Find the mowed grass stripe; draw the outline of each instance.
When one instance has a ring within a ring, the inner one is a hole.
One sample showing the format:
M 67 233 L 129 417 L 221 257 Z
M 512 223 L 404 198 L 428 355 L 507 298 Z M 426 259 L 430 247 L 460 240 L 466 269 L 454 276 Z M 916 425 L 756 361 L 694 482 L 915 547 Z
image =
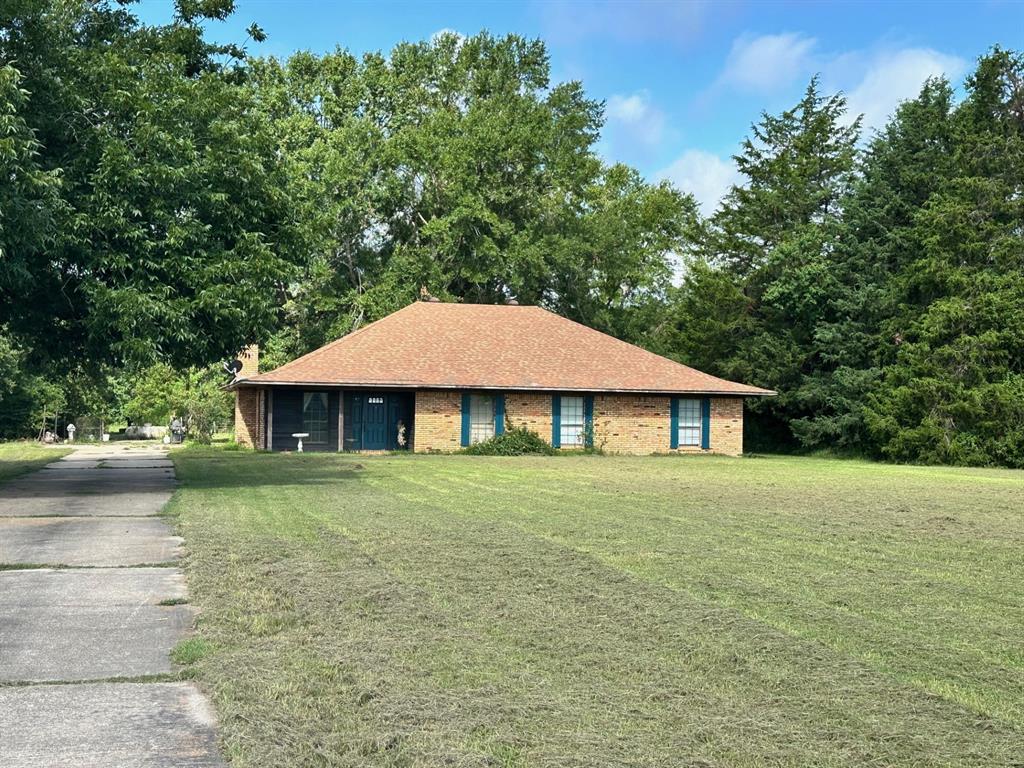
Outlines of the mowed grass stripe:
M 784 706 L 773 706 L 772 718 L 781 731 L 779 738 L 799 738 L 803 729 L 813 724 L 806 722 L 803 706 L 810 705 L 824 721 L 835 723 L 836 715 L 829 707 L 856 705 L 865 672 L 812 648 L 783 637 L 713 607 L 680 599 L 679 595 L 656 591 L 586 563 L 584 558 L 561 583 L 550 583 L 557 568 L 572 562 L 574 555 L 557 546 L 539 563 L 530 565 L 522 574 L 527 580 L 538 579 L 541 589 L 555 593 L 559 602 L 515 611 L 515 620 L 503 624 L 499 637 L 512 649 L 537 644 L 538 627 L 528 621 L 540 612 L 549 632 L 557 628 L 555 645 L 541 644 L 541 653 L 530 660 L 530 666 L 553 676 L 562 672 L 561 686 L 569 685 L 587 670 L 561 667 L 567 655 L 606 667 L 610 662 L 607 649 L 612 645 L 625 652 L 622 667 L 613 673 L 617 689 L 622 680 L 632 678 L 635 685 L 669 685 L 692 670 L 677 668 L 671 653 L 647 655 L 647 645 L 652 639 L 686 659 L 711 643 L 731 649 L 723 665 L 708 670 L 706 659 L 694 665 L 702 673 L 699 685 L 693 680 L 680 681 L 677 691 L 702 690 L 721 694 L 698 703 L 716 713 L 731 709 L 731 695 L 738 691 L 748 707 L 761 697 L 801 703 L 791 722 L 784 716 Z M 434 532 L 439 545 L 437 557 L 424 562 L 419 559 L 404 573 L 430 573 L 433 594 L 458 595 L 472 602 L 458 606 L 462 614 L 479 608 L 484 596 L 464 582 L 453 591 L 451 585 L 460 575 L 471 571 L 471 580 L 486 585 L 515 581 L 507 565 L 496 578 L 480 569 L 481 559 L 453 562 L 449 556 L 451 529 Z M 464 548 L 472 533 L 478 533 L 480 545 L 499 557 L 508 552 L 519 558 L 523 548 L 537 554 L 545 545 L 513 531 L 500 536 L 493 526 L 468 524 L 454 531 Z M 809 670 L 845 691 L 840 703 L 832 690 L 790 684 L 794 674 L 811 660 L 821 668 Z M 593 659 L 586 657 L 592 641 L 583 641 L 578 648 L 565 647 L 566 637 L 600 626 Z M 870 704 L 878 699 L 874 692 L 888 687 L 891 696 L 919 696 L 871 680 Z M 611 600 L 596 616 L 589 615 L 590 600 Z M 769 663 L 763 671 L 749 662 L 759 654 Z M 612 584 L 615 590 L 604 595 L 592 585 Z M 573 599 L 572 589 L 585 584 L 583 596 Z M 738 760 L 742 757 L 727 750 L 717 756 Z M 885 706 L 884 714 L 890 716 L 901 708 Z M 858 755 L 858 760 L 872 760 L 870 751 Z M 857 718 L 856 727 L 863 728 L 868 720 Z M 640 744 L 629 751 L 639 755 Z M 499 541 L 506 545 L 494 553 Z M 640 669 L 647 675 L 637 679 Z M 418 553 L 423 556 L 422 538 Z
M 1022 740 L 1019 730 L 965 710 L 971 687 L 943 701 L 815 638 L 795 637 L 730 605 L 734 584 L 717 585 L 713 599 L 699 594 L 700 562 L 670 564 L 680 551 L 701 546 L 682 522 L 646 510 L 668 506 L 643 473 L 659 475 L 657 486 L 672 486 L 672 472 L 692 472 L 690 461 L 562 458 L 542 462 L 451 457 L 361 459 L 362 471 L 341 457 L 289 457 L 185 452 L 178 457 L 185 486 L 172 504 L 192 548 L 188 561 L 193 601 L 203 610 L 200 631 L 215 650 L 196 664 L 200 679 L 213 688 L 232 753 L 242 765 L 494 765 L 765 765 L 1009 765 Z M 796 604 L 811 617 L 828 609 L 828 602 L 801 591 L 767 573 L 761 594 L 778 624 Z M 719 463 L 721 491 L 751 462 Z M 646 489 L 613 507 L 625 474 Z M 746 590 L 758 582 L 747 572 L 759 564 L 736 559 Z M 657 552 L 658 569 L 642 568 L 637 552 Z M 946 682 L 948 673 L 931 657 L 933 677 Z M 601 492 L 587 495 L 602 473 L 609 477 Z M 735 520 L 721 530 L 722 539 L 732 537 Z M 818 461 L 806 470 L 821 472 L 831 463 Z M 928 649 L 910 649 L 928 662 Z
M 592 533 L 583 549 L 595 553 L 614 565 L 742 610 L 781 629 L 822 641 L 845 653 L 881 662 L 885 671 L 987 713 L 1020 723 L 1024 670 L 1019 663 L 1020 629 L 1024 621 L 1015 581 L 1020 572 L 1019 548 L 1006 545 L 1007 537 L 997 537 L 974 548 L 939 540 L 902 543 L 891 533 L 875 539 L 866 534 L 851 542 L 834 542 L 827 548 L 857 553 L 833 558 L 819 556 L 822 545 L 811 549 L 801 543 L 815 540 L 811 533 L 797 534 L 792 523 L 784 526 L 750 514 L 741 533 L 733 520 L 728 538 L 733 551 L 715 553 L 715 557 L 692 557 L 702 548 L 693 546 L 693 522 L 700 518 L 691 512 L 685 536 L 689 546 L 677 549 L 672 535 L 678 530 L 648 516 L 623 515 L 621 504 L 612 506 L 612 516 L 601 517 L 601 498 L 590 496 L 586 529 Z M 606 532 L 628 526 L 631 532 L 618 540 L 637 542 L 639 528 L 646 526 L 662 556 L 656 561 L 608 551 L 607 543 L 616 541 Z M 946 681 L 923 674 L 914 657 L 922 659 L 926 670 L 938 665 L 950 669 L 953 679 Z M 773 604 L 780 573 L 785 573 L 787 601 Z M 770 567 L 744 568 L 742 562 L 748 559 L 764 559 L 763 553 L 771 552 Z M 950 563 L 962 565 L 966 572 L 948 578 Z M 733 546 L 737 539 L 744 542 L 762 541 L 762 548 Z M 703 589 L 710 570 L 717 581 L 713 590 Z M 575 530 L 557 539 L 569 544 L 581 533 Z M 881 641 L 898 630 L 898 643 Z M 918 558 L 921 551 L 930 552 L 930 562 Z M 949 469 L 936 472 L 937 477 L 951 477 Z M 968 472 L 967 481 L 972 484 L 978 475 Z M 940 589 L 941 580 L 957 589 Z M 717 566 L 724 563 L 730 570 L 722 574 Z M 759 576 L 773 574 L 771 584 Z M 686 567 L 696 562 L 698 571 Z M 724 541 L 719 529 L 716 541 Z M 873 471 L 874 465 L 859 465 Z
M 787 604 L 772 604 L 773 584 L 751 579 L 752 571 L 743 582 L 723 573 L 715 590 L 702 589 L 706 574 L 688 572 L 685 566 L 696 562 L 702 571 L 714 562 L 734 563 L 737 558 L 756 555 L 752 548 L 733 550 L 729 557 L 695 558 L 674 548 L 672 541 L 677 528 L 667 528 L 664 521 L 681 522 L 680 516 L 623 516 L 621 504 L 614 506 L 614 519 L 600 518 L 601 498 L 590 496 L 586 526 L 593 531 L 609 531 L 627 520 L 635 527 L 628 541 L 637 541 L 635 525 L 655 529 L 662 556 L 653 568 L 649 558 L 610 554 L 601 548 L 608 536 L 581 548 L 602 558 L 606 563 L 735 608 L 780 629 L 823 642 L 840 651 L 873 663 L 887 673 L 988 714 L 1019 722 L 1022 672 L 1015 653 L 1007 650 L 1019 641 L 1014 628 L 1024 625 L 1019 603 L 1012 604 L 1013 585 L 984 583 L 979 567 L 973 565 L 967 579 L 955 581 L 958 591 L 936 589 L 948 557 L 932 557 L 932 572 L 921 573 L 924 561 L 915 558 L 921 547 L 878 546 L 871 541 L 872 552 L 861 552 L 859 557 L 822 554 L 826 551 L 843 551 L 844 542 L 810 548 L 811 534 L 797 535 L 794 526 L 773 524 L 771 548 L 776 560 L 790 569 L 790 585 Z M 493 500 L 509 498 L 495 483 L 491 499 L 463 511 L 474 516 L 491 510 L 506 519 L 515 519 L 525 499 L 511 503 Z M 994 566 L 990 551 L 974 556 L 973 563 L 989 565 L 989 572 L 1006 576 L 1018 550 L 1009 549 L 1001 565 Z M 742 532 L 730 531 L 729 542 L 756 540 L 749 521 Z M 926 672 L 938 663 L 950 670 L 950 680 L 935 679 Z M 936 624 L 967 627 L 965 634 L 935 634 Z M 878 642 L 893 632 L 894 619 L 901 623 L 899 644 Z M 865 575 L 886 573 L 886 580 L 854 578 L 853 566 Z M 870 594 L 853 592 L 850 585 L 869 584 Z M 554 539 L 572 547 L 572 536 L 552 535 Z M 524 531 L 537 522 L 536 512 L 530 511 Z M 480 485 L 478 479 L 461 483 L 467 487 Z M 915 656 L 925 660 L 924 666 L 914 663 Z M 985 594 L 998 597 L 986 601 Z M 680 564 L 685 578 L 680 580 Z

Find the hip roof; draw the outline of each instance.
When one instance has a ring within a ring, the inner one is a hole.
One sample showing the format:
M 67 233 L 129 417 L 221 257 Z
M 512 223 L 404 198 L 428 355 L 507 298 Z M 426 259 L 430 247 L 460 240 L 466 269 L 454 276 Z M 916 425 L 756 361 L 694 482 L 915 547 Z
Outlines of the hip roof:
M 410 305 L 272 371 L 235 382 L 236 387 L 259 384 L 525 390 L 660 393 L 688 393 L 754 396 L 774 395 L 773 391 L 718 378 L 655 354 L 535 306 L 462 304 L 421 301 Z

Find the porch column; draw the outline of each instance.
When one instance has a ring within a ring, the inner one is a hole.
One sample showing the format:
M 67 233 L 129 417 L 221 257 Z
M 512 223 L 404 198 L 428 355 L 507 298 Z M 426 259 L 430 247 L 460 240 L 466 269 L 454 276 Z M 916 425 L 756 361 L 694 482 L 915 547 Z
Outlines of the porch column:
M 337 441 L 337 451 L 341 453 L 344 449 L 344 391 L 340 389 L 338 397 L 338 421 L 337 430 L 338 434 Z

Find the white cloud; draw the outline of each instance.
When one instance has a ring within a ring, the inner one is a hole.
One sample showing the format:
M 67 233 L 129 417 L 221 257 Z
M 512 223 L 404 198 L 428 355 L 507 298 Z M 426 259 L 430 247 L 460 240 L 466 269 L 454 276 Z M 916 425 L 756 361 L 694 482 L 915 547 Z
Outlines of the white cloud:
M 715 154 L 697 149 L 689 149 L 668 166 L 657 173 L 655 178 L 669 180 L 680 190 L 693 194 L 705 216 L 711 215 L 718 206 L 719 202 L 734 184 L 738 184 L 742 179 L 731 158 L 725 159 Z
M 880 52 L 868 58 L 866 68 L 857 84 L 847 91 L 850 120 L 863 113 L 865 128 L 882 128 L 901 101 L 916 97 L 926 79 L 943 75 L 955 81 L 963 75 L 968 65 L 967 60 L 930 49 L 916 48 L 907 48 L 898 50 Z
M 821 51 L 815 39 L 799 32 L 761 35 L 744 34 L 734 41 L 723 68 L 708 93 L 720 92 L 724 89 L 765 93 L 789 94 L 796 83 L 803 85 L 816 73 L 822 74 L 822 88 L 825 93 L 842 91 L 847 95 L 849 120 L 863 113 L 865 128 L 881 128 L 901 101 L 916 97 L 926 78 L 944 75 L 955 81 L 967 70 L 968 62 L 959 57 L 928 48 L 881 45 L 871 48 L 832 52 Z
M 847 95 L 849 121 L 863 113 L 865 129 L 880 129 L 902 101 L 916 97 L 926 79 L 944 75 L 955 83 L 970 66 L 963 58 L 927 48 L 903 47 L 881 47 L 832 53 L 819 52 L 814 38 L 794 33 L 776 35 L 742 36 L 735 41 L 724 68 L 713 87 L 766 92 L 785 89 L 787 94 L 798 80 L 808 80 L 816 72 L 822 73 L 822 92 L 829 93 L 841 90 Z M 745 181 L 731 159 L 692 147 L 683 152 L 675 161 L 655 174 L 655 178 L 669 180 L 678 188 L 694 195 L 704 215 L 712 215 L 731 186 Z M 644 99 L 625 98 L 615 102 L 615 112 L 624 120 L 639 120 L 644 108 Z M 609 99 L 609 117 L 613 105 Z
M 759 91 L 770 91 L 787 85 L 813 68 L 813 53 L 817 43 L 815 39 L 795 33 L 756 36 L 744 35 L 734 41 L 723 71 L 718 80 L 719 83 L 743 89 Z
M 628 122 L 635 122 L 642 117 L 648 106 L 647 102 L 644 96 L 640 94 L 634 94 L 630 96 L 623 96 L 615 94 L 608 101 L 608 113 L 610 117 Z
M 623 136 L 616 136 L 616 143 L 623 138 L 632 141 L 639 141 L 649 146 L 657 145 L 663 138 L 665 126 L 665 117 L 661 110 L 653 105 L 647 92 L 642 91 L 627 95 L 612 95 L 606 102 L 606 116 L 610 123 L 616 123 L 621 127 Z M 613 125 L 614 133 L 619 133 Z

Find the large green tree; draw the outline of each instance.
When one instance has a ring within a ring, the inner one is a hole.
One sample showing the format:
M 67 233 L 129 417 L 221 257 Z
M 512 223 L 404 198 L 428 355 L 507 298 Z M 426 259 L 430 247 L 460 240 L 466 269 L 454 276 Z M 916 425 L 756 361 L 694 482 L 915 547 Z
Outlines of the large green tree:
M 794 442 L 790 422 L 806 415 L 812 407 L 802 390 L 805 379 L 822 363 L 815 330 L 837 286 L 830 268 L 831 253 L 842 224 L 842 203 L 854 180 L 859 120 L 847 120 L 845 101 L 841 95 L 824 96 L 816 79 L 811 82 L 799 103 L 778 115 L 764 114 L 734 159 L 745 180 L 732 188 L 709 223 L 680 289 L 673 292 L 670 311 L 656 345 L 714 373 L 779 391 L 779 397 L 751 404 L 747 444 L 764 447 Z
M 926 81 L 918 97 L 900 105 L 889 123 L 868 142 L 852 191 L 842 200 L 842 220 L 827 260 L 833 285 L 813 331 L 817 365 L 803 377 L 799 392 L 805 412 L 789 424 L 804 447 L 876 453 L 866 422 L 868 398 L 880 387 L 883 368 L 901 331 L 891 323 L 906 303 L 899 277 L 914 268 L 921 250 L 914 227 L 920 209 L 954 173 L 953 91 L 944 79 Z
M 905 461 L 1024 465 L 1024 239 L 1021 234 L 1024 169 L 1024 66 L 1019 55 L 998 49 L 983 58 L 966 85 L 966 100 L 955 106 L 951 86 L 941 79 L 926 82 L 918 97 L 902 104 L 857 160 L 856 125 L 845 118 L 842 97 L 821 97 L 814 82 L 796 109 L 762 119 L 736 161 L 747 179 L 725 199 L 680 287 L 671 293 L 670 313 L 653 337 L 658 347 L 720 374 L 778 389 L 779 397 L 754 407 L 752 446 L 788 443 L 805 448 L 837 449 Z
M 602 105 L 586 98 L 579 83 L 550 84 L 548 57 L 543 44 L 513 35 L 499 38 L 483 33 L 466 39 L 449 33 L 428 42 L 400 44 L 387 56 L 372 53 L 359 59 L 342 50 L 323 56 L 301 53 L 284 62 L 268 59 L 254 64 L 261 105 L 278 129 L 281 153 L 291 168 L 290 188 L 311 256 L 302 279 L 290 286 L 285 329 L 271 348 L 271 359 L 289 357 L 414 301 L 421 286 L 440 297 L 494 303 L 516 296 L 521 302 L 541 303 L 570 316 L 628 336 L 635 333 L 638 308 L 655 306 L 671 276 L 670 254 L 684 246 L 697 219 L 693 200 L 664 185 L 649 185 L 631 168 L 603 165 L 593 149 L 602 121 Z
M 44 171 L 40 164 L 40 144 L 24 115 L 29 95 L 22 86 L 23 76 L 11 63 L 0 62 L 0 168 L 4 169 L 0 177 L 0 297 L 12 300 L 31 288 L 32 266 L 45 257 L 45 251 L 55 238 L 54 220 L 61 208 L 59 171 Z M 13 312 L 13 301 L 6 306 L 8 312 Z M 10 318 L 0 318 L 0 324 Z
M 14 193 L 21 206 L 4 209 L 4 266 L 0 273 L 0 322 L 25 345 L 37 366 L 161 359 L 176 365 L 206 364 L 271 331 L 281 289 L 288 282 L 294 257 L 286 176 L 276 159 L 274 135 L 261 111 L 255 109 L 240 49 L 211 45 L 203 39 L 201 22 L 231 13 L 231 0 L 179 3 L 173 23 L 159 27 L 142 26 L 123 4 L 82 0 L 11 0 L 0 7 L 1 120 L 13 125 Z
M 911 255 L 892 283 L 899 304 L 883 325 L 890 342 L 885 348 L 883 382 L 868 400 L 868 422 L 884 456 L 900 460 L 959 463 L 1001 463 L 1024 467 L 1024 238 L 1021 227 L 1024 216 L 1024 61 L 1019 54 L 997 49 L 981 59 L 975 72 L 967 81 L 967 97 L 951 117 L 951 152 L 935 169 L 949 168 L 913 216 Z

